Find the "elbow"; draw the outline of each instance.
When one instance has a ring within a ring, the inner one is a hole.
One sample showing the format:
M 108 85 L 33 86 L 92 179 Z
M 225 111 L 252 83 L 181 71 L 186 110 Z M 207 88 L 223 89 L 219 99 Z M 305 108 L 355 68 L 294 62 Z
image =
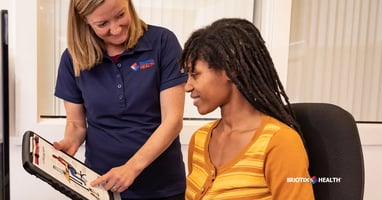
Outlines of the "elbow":
M 183 118 L 181 115 L 180 117 L 172 118 L 171 123 L 171 133 L 172 131 L 174 135 L 178 136 L 182 130 L 183 128 Z
M 179 119 L 178 118 L 174 124 L 174 130 L 173 128 L 174 132 L 176 132 L 178 136 L 183 128 L 183 119 L 181 116 Z

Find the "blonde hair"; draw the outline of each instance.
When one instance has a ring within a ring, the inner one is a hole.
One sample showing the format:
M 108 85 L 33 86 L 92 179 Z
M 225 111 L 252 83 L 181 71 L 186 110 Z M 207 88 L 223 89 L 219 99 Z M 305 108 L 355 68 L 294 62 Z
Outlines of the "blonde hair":
M 86 21 L 86 16 L 92 13 L 98 6 L 104 2 L 104 0 L 70 0 L 68 19 L 67 36 L 68 50 L 72 57 L 75 76 L 79 76 L 81 70 L 89 70 L 97 64 L 102 62 L 104 51 L 104 43 L 94 32 L 90 26 Z M 124 43 L 126 49 L 133 48 L 139 39 L 147 29 L 147 25 L 144 21 L 140 19 L 135 9 L 131 0 L 126 0 L 128 3 L 128 13 L 131 18 L 130 26 L 128 31 L 129 39 Z

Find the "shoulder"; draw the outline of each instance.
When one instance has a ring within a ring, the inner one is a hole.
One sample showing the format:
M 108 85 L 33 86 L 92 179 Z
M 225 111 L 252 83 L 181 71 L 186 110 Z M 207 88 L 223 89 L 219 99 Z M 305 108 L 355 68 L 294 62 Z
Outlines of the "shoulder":
M 139 40 L 135 48 L 137 50 L 157 49 L 157 50 L 161 49 L 161 50 L 165 49 L 170 50 L 173 52 L 179 52 L 181 51 L 181 47 L 179 42 L 176 36 L 173 32 L 166 28 L 158 26 L 152 25 L 148 25 L 148 28 L 143 35 Z
M 302 139 L 296 130 L 287 125 L 280 121 L 272 117 L 265 115 L 262 124 L 262 128 L 258 136 L 258 142 L 261 141 L 265 148 L 267 154 L 271 153 L 272 154 L 276 152 L 283 154 L 293 151 L 305 152 L 304 144 Z
M 67 59 L 72 60 L 72 58 L 69 52 L 68 48 L 64 49 L 64 51 L 62 53 L 61 58 L 63 59 Z
M 164 27 L 153 25 L 148 25 L 148 28 L 144 35 L 144 38 L 151 40 L 157 40 L 159 39 L 161 41 L 176 41 L 177 43 L 177 38 L 174 32 Z
M 304 144 L 302 139 L 298 132 L 289 126 L 278 120 L 272 117 L 268 117 L 269 119 L 265 125 L 264 129 L 264 133 L 271 134 L 268 146 L 266 151 L 268 155 L 269 154 L 281 156 L 286 154 L 291 155 L 293 154 L 298 155 L 304 155 L 306 152 Z
M 173 34 L 173 31 L 172 31 L 165 27 L 154 25 L 148 25 L 147 33 L 148 31 L 148 33 L 157 34 Z
M 65 49 L 62 54 L 61 56 L 61 60 L 59 66 L 59 71 L 62 71 L 64 69 L 68 70 L 72 73 L 74 74 L 73 63 L 72 58 L 70 54 L 68 49 Z
M 298 141 L 300 137 L 296 130 L 292 128 L 284 123 L 272 117 L 268 116 L 266 116 L 266 121 L 264 124 L 264 132 L 267 132 L 273 135 L 272 137 L 273 139 L 277 138 L 286 139 L 290 138 L 294 140 L 297 139 Z

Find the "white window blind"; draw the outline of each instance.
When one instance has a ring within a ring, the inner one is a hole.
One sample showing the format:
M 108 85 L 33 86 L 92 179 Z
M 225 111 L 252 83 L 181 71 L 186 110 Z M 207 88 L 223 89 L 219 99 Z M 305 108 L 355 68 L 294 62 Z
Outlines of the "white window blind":
M 208 24 L 217 19 L 224 17 L 235 17 L 244 18 L 253 21 L 254 0 L 241 0 L 239 4 L 234 0 L 133 0 L 135 6 L 140 17 L 147 23 L 167 27 L 175 33 L 182 45 L 193 31 Z M 38 29 L 38 66 L 39 70 L 38 75 L 38 89 L 38 110 L 40 116 L 61 116 L 65 115 L 63 104 L 61 100 L 54 97 L 54 91 L 55 81 L 61 53 L 66 47 L 66 27 L 67 11 L 69 0 L 39 0 Z M 214 118 L 219 116 L 218 111 L 204 116 L 200 116 L 187 93 L 186 98 L 185 118 Z
M 327 102 L 339 105 L 351 112 L 357 121 L 382 121 L 382 1 L 378 0 L 292 0 L 292 10 L 289 59 L 287 86 L 287 90 L 293 102 Z

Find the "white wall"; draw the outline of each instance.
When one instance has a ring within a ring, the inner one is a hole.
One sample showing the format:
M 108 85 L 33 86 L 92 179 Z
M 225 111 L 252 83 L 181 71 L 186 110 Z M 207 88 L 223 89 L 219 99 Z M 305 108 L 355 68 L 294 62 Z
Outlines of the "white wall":
M 382 137 L 381 124 L 358 124 L 364 157 L 365 169 L 365 191 L 364 200 L 378 200 L 382 199 L 382 194 L 380 190 L 380 184 L 382 177 L 381 168 L 382 170 Z
M 41 121 L 38 119 L 37 106 L 37 75 L 36 24 L 37 0 L 0 0 L 0 9 L 8 9 L 10 22 L 10 60 L 11 70 L 11 101 L 14 107 L 11 114 L 13 116 L 14 128 L 12 132 L 14 142 L 10 149 L 16 156 L 11 156 L 12 162 L 15 166 L 11 166 L 11 197 L 20 197 L 19 193 L 24 191 L 18 189 L 16 184 L 25 180 L 29 181 L 32 178 L 20 168 L 21 157 L 16 157 L 19 152 L 18 145 L 20 141 L 19 136 L 26 130 L 34 130 L 40 133 L 49 140 L 56 140 L 60 138 L 63 133 L 63 124 L 62 120 Z M 382 130 L 381 125 L 375 125 L 359 124 L 361 140 L 365 159 L 366 176 L 365 193 L 365 200 L 377 200 L 382 199 L 382 194 L 379 190 L 379 183 L 382 178 L 380 170 L 382 167 Z M 286 8 L 279 5 L 285 5 L 285 0 L 269 0 L 270 4 L 266 4 L 271 12 L 266 21 L 262 24 L 264 29 L 270 31 L 263 37 L 267 40 L 276 42 L 279 34 L 279 25 L 289 23 L 288 18 L 289 12 L 287 11 L 290 5 L 286 4 Z M 187 143 L 191 133 L 204 122 L 185 121 L 185 126 L 181 136 L 183 143 Z M 45 188 L 42 184 L 34 184 L 40 181 L 34 181 L 27 186 L 35 189 L 31 191 L 37 193 L 46 192 L 47 196 L 55 191 L 51 189 L 41 191 L 40 187 Z M 285 61 L 285 55 L 280 57 L 279 69 L 283 80 L 286 80 L 286 65 L 281 64 Z M 276 49 L 271 49 L 271 51 L 277 59 Z M 273 44 L 283 44 L 285 49 L 285 42 L 281 41 Z M 12 200 L 26 199 L 24 198 L 12 198 Z M 58 197 L 55 199 L 62 199 Z

